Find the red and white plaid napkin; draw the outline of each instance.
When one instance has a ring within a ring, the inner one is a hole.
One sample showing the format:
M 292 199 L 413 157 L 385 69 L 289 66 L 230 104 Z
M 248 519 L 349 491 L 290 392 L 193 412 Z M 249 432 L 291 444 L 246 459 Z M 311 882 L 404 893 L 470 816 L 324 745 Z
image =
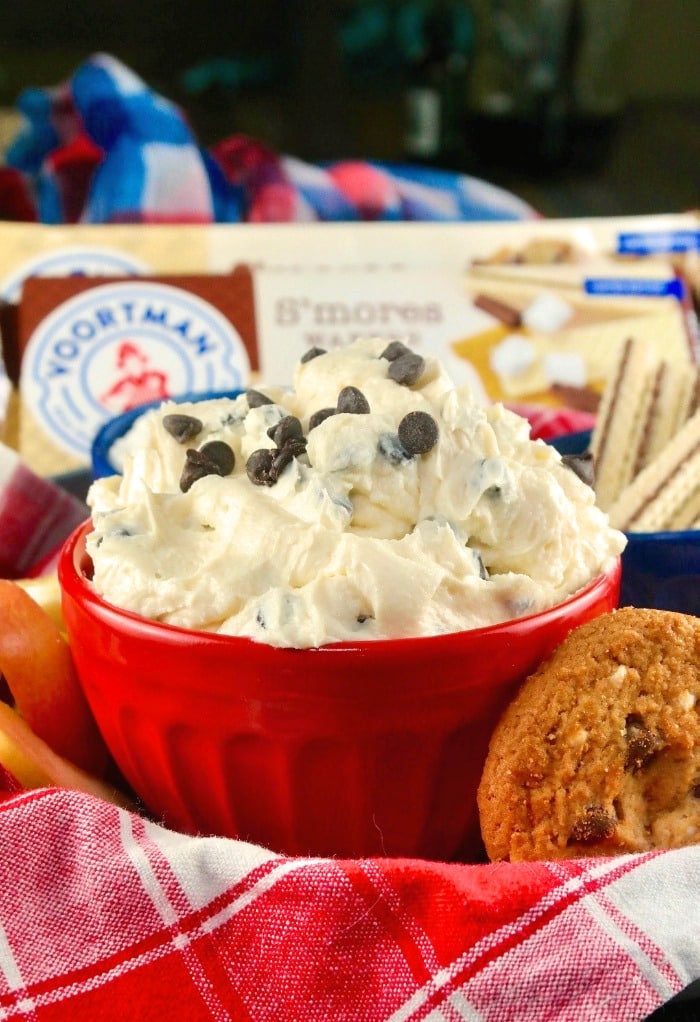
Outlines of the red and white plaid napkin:
M 302 1020 L 306 1022 L 543 1022 L 547 1020 L 631 1022 L 642 1019 L 700 974 L 700 848 L 628 857 L 530 864 L 452 865 L 396 859 L 348 860 L 285 858 L 241 841 L 178 835 L 113 806 L 73 792 L 47 789 L 7 795 L 0 811 L 0 1017 L 48 1022 L 134 1018 L 141 1020 Z

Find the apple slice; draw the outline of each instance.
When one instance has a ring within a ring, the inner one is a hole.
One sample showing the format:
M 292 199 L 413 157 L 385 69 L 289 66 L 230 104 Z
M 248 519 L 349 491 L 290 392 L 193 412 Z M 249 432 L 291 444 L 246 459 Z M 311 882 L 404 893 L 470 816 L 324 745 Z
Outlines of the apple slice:
M 76 674 L 68 642 L 50 616 L 21 586 L 10 580 L 0 579 L 0 670 L 11 692 L 17 711 L 35 734 L 45 741 L 54 752 L 93 775 L 101 776 L 108 761 L 108 752 L 87 703 Z
M 25 578 L 13 580 L 27 592 L 48 614 L 61 631 L 66 631 L 61 606 L 61 593 L 56 572 L 34 578 Z
M 0 764 L 16 778 L 24 788 L 29 789 L 48 786 L 65 788 L 84 792 L 133 811 L 137 808 L 125 794 L 106 782 L 90 775 L 56 753 L 30 729 L 26 722 L 8 705 L 0 703 Z

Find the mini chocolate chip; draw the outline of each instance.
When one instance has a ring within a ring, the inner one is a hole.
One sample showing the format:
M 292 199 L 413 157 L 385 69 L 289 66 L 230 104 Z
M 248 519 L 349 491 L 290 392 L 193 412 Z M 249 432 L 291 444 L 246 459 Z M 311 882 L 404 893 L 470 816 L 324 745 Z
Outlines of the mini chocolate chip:
M 180 489 L 183 493 L 188 492 L 192 485 L 200 479 L 212 474 L 218 474 L 216 467 L 213 461 L 195 449 L 191 448 L 187 450 L 185 463 L 182 470 L 179 482 Z
M 474 551 L 474 555 L 476 559 L 479 570 L 479 575 L 482 580 L 488 580 L 490 576 L 489 572 L 485 564 L 481 555 L 478 551 Z
M 586 808 L 584 815 L 574 823 L 569 838 L 569 843 L 588 844 L 593 844 L 612 837 L 617 825 L 617 820 L 607 812 L 600 805 L 594 805 Z
M 199 434 L 203 427 L 202 421 L 195 417 L 181 413 L 169 413 L 163 417 L 162 423 L 165 429 L 178 443 L 182 444 L 187 442 Z
M 424 359 L 419 355 L 411 351 L 407 351 L 396 358 L 390 363 L 387 374 L 389 378 L 402 385 L 409 386 L 415 383 L 423 373 L 425 366 Z
M 250 409 L 274 403 L 271 399 L 262 393 L 254 389 L 249 389 L 245 391 L 247 400 Z
M 306 363 L 312 360 L 321 355 L 326 353 L 326 349 L 320 347 L 314 346 L 306 351 L 302 356 L 300 360 L 301 363 Z
M 358 624 L 363 624 L 367 621 L 372 619 L 373 616 L 369 614 L 365 614 L 361 613 L 356 618 Z
M 295 458 L 306 453 L 307 442 L 305 437 L 298 438 L 290 438 L 285 441 L 283 445 L 283 449 L 289 452 Z
M 337 494 L 332 497 L 333 504 L 340 508 L 351 517 L 354 511 L 354 506 L 350 498 L 342 495 Z
M 269 486 L 277 482 L 281 474 L 294 458 L 298 457 L 306 452 L 306 439 L 302 436 L 300 437 L 291 437 L 285 440 L 283 445 L 272 450 L 272 459 L 269 470 Z
M 402 445 L 397 435 L 389 433 L 382 433 L 378 439 L 378 449 L 383 456 L 393 465 L 397 465 L 411 460 L 411 456 Z
M 370 405 L 363 393 L 357 388 L 353 386 L 346 386 L 340 391 L 337 401 L 337 411 L 341 413 L 366 414 L 370 412 Z
M 118 527 L 111 529 L 108 534 L 111 537 L 121 538 L 130 537 L 136 534 L 135 530 L 129 527 L 123 526 L 118 526 Z
M 595 478 L 595 469 L 594 460 L 592 452 L 589 451 L 579 454 L 562 455 L 562 463 L 573 471 L 583 482 L 592 487 L 594 486 Z
M 217 474 L 224 476 L 230 475 L 235 466 L 235 456 L 234 452 L 227 442 L 219 440 L 214 440 L 206 443 L 199 449 L 199 453 L 206 456 L 213 464 L 216 468 Z
M 700 798 L 700 784 L 695 784 L 691 789 L 691 795 L 695 798 Z
M 625 737 L 627 748 L 624 765 L 626 770 L 637 771 L 645 767 L 651 760 L 658 750 L 658 743 L 652 732 L 646 727 L 642 718 L 637 714 L 630 714 L 626 719 Z
M 310 417 L 308 426 L 309 432 L 317 426 L 330 417 L 338 413 L 336 408 L 323 408 L 313 413 Z
M 273 457 L 270 469 L 270 477 L 272 482 L 275 483 L 283 471 L 292 461 L 294 457 L 294 453 L 290 446 L 285 447 L 273 450 Z
M 256 611 L 256 622 L 261 629 L 266 630 L 266 624 L 264 614 L 261 607 Z
M 271 449 L 259 449 L 251 453 L 246 463 L 246 472 L 251 482 L 256 485 L 260 485 L 273 486 L 277 479 L 272 477 L 272 469 L 275 451 Z
M 302 424 L 299 419 L 291 414 L 283 417 L 280 421 L 267 430 L 267 435 L 273 440 L 277 447 L 282 447 L 289 439 L 300 440 L 304 440 Z
M 437 422 L 429 413 L 418 410 L 407 413 L 400 422 L 398 428 L 398 439 L 407 452 L 412 456 L 427 453 L 435 446 L 439 433 Z
M 237 425 L 243 421 L 244 416 L 230 412 L 222 413 L 220 417 L 220 422 L 221 426 L 232 426 Z
M 399 341 L 391 341 L 379 356 L 389 361 L 393 361 L 403 355 L 412 353 L 411 351 L 406 345 Z

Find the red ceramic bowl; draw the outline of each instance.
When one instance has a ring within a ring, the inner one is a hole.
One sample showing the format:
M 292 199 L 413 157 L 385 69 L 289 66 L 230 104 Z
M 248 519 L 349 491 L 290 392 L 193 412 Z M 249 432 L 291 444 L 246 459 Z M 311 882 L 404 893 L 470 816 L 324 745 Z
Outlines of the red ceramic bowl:
M 370 855 L 476 860 L 481 858 L 476 792 L 490 735 L 497 718 L 525 675 L 575 626 L 617 606 L 620 565 L 553 610 L 492 627 L 435 637 L 346 643 L 305 650 L 273 648 L 245 638 L 190 631 L 156 623 L 109 605 L 92 591 L 84 525 L 70 537 L 62 552 L 59 569 L 65 620 L 79 676 L 101 731 L 124 775 L 154 815 L 175 829 L 240 837 L 285 853 L 356 857 Z

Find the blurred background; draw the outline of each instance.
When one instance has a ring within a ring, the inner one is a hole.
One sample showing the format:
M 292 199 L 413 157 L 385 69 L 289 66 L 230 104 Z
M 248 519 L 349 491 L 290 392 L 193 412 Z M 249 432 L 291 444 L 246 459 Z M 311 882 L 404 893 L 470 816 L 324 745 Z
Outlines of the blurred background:
M 275 149 L 311 161 L 351 158 L 423 163 L 474 174 L 510 189 L 550 217 L 674 212 L 700 207 L 700 59 L 700 4 L 695 0 L 258 0 L 254 3 L 160 0 L 103 0 L 92 4 L 35 0 L 4 5 L 0 57 L 0 147 L 17 129 L 16 98 L 25 86 L 58 84 L 90 53 L 106 50 L 127 64 L 152 86 L 181 105 L 204 146 L 237 133 L 250 135 Z

